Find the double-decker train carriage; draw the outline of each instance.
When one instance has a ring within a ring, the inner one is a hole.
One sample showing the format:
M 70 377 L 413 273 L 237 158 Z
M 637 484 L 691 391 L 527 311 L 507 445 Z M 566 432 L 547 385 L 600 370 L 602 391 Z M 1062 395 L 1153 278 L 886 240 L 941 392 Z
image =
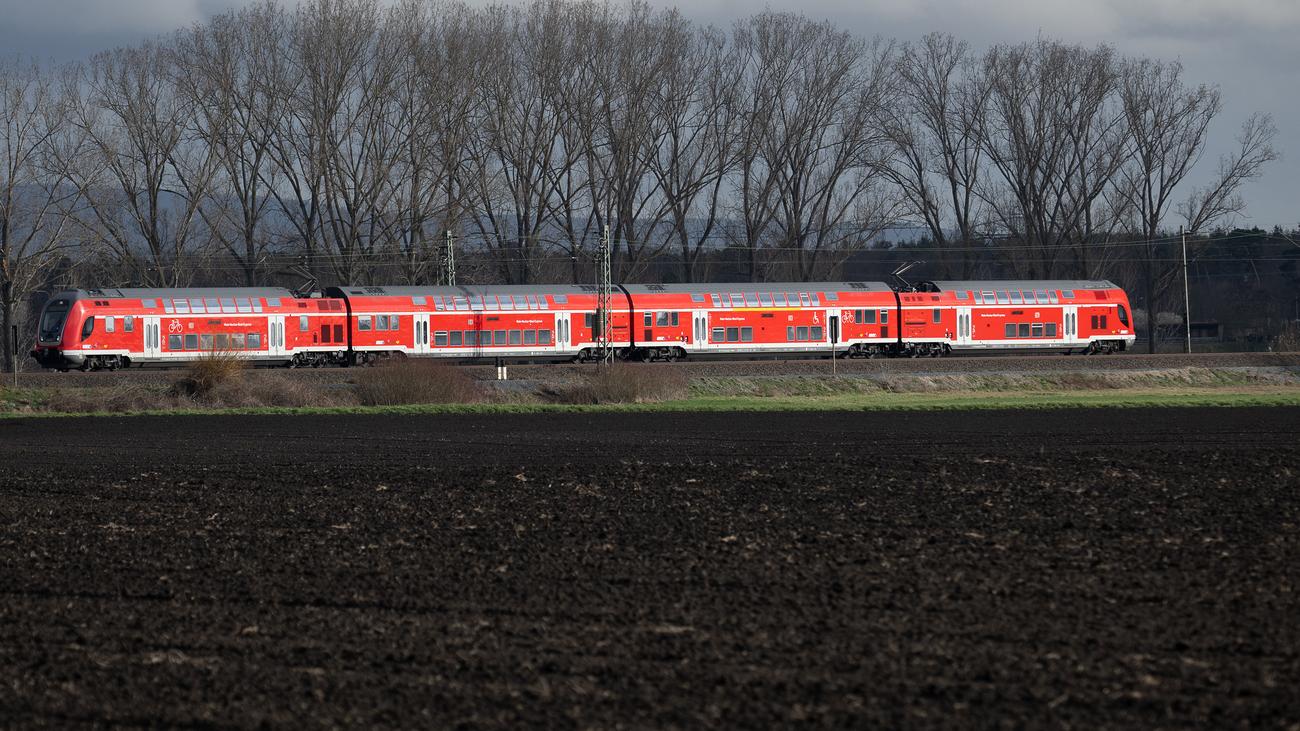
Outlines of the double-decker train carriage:
M 1108 281 L 1046 280 L 1038 281 L 929 281 L 920 283 L 914 292 L 898 293 L 902 311 L 904 351 L 932 353 L 936 347 L 954 351 L 1052 349 L 1078 350 L 1088 353 L 1109 353 L 1128 349 L 1136 338 L 1130 319 L 1128 298 L 1121 288 Z
M 1126 349 L 1134 340 L 1125 293 L 1106 281 L 935 281 L 898 291 L 881 282 L 620 285 L 612 291 L 609 342 L 602 343 L 597 288 L 590 286 L 332 287 L 303 296 L 285 288 L 104 289 L 63 291 L 46 303 L 32 356 L 46 368 L 88 370 L 185 363 L 212 353 L 226 353 L 267 365 L 308 366 L 360 364 L 395 356 L 471 359 L 489 358 L 590 360 L 606 346 L 623 359 L 672 360 L 685 357 L 818 354 L 853 357 L 941 355 L 952 351 L 1050 349 L 1108 352 Z

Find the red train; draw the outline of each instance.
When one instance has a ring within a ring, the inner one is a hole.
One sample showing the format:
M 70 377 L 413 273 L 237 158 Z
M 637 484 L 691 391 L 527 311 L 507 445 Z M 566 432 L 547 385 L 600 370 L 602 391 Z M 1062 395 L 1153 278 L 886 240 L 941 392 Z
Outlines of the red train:
M 33 357 L 46 368 L 88 370 L 185 363 L 212 352 L 233 353 L 259 363 L 293 366 L 362 364 L 386 356 L 583 360 L 599 356 L 596 287 L 590 286 L 367 287 L 332 287 L 303 297 L 283 288 L 97 289 L 64 291 L 50 299 L 41 314 Z M 930 281 L 898 292 L 883 282 L 753 284 L 623 285 L 615 288 L 611 304 L 612 348 L 620 359 L 669 360 L 695 356 L 817 354 L 853 357 L 941 355 L 961 351 L 1042 349 L 1092 353 L 1125 350 L 1135 340 L 1127 295 L 1109 281 Z

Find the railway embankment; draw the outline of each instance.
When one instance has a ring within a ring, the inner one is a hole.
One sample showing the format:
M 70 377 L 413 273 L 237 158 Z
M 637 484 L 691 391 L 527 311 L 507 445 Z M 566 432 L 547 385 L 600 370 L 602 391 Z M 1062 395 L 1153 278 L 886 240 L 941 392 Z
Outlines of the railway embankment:
M 646 408 L 672 410 L 820 410 L 1002 406 L 1137 405 L 1230 405 L 1238 403 L 1300 403 L 1300 356 L 1289 354 L 1226 354 L 1210 356 L 1130 356 L 1114 358 L 978 358 L 884 361 L 746 361 L 673 364 L 557 365 L 513 365 L 501 381 L 495 369 L 406 360 L 372 368 L 295 371 L 244 368 L 237 362 L 206 361 L 186 370 L 75 374 L 23 375 L 17 387 L 0 388 L 0 414 L 170 413 L 240 409 L 246 411 L 295 409 L 302 411 L 393 409 L 516 411 L 579 408 Z

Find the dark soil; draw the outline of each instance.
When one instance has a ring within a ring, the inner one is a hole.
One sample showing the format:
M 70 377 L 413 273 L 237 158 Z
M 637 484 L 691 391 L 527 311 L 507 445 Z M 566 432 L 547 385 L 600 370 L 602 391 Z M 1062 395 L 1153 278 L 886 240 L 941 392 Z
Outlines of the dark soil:
M 200 417 L 0 420 L 0 726 L 561 727 L 837 726 L 842 727 L 1296 727 L 1300 719 L 1300 410 L 1279 408 L 866 414 L 702 414 L 365 417 Z

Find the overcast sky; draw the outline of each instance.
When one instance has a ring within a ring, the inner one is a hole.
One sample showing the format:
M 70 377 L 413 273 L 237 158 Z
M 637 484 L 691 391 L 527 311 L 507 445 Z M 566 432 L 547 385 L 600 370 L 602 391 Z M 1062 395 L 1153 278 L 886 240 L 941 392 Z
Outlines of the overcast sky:
M 1039 34 L 1085 44 L 1109 43 L 1122 52 L 1183 60 L 1189 81 L 1217 84 L 1223 91 L 1224 110 L 1212 131 L 1211 147 L 1199 169 L 1205 175 L 1215 167 L 1217 156 L 1230 148 L 1240 122 L 1254 110 L 1271 113 L 1280 132 L 1276 144 L 1283 157 L 1245 191 L 1250 205 L 1241 225 L 1300 226 L 1300 82 L 1295 75 L 1300 66 L 1300 0 L 799 0 L 692 0 L 687 4 L 667 0 L 648 0 L 658 6 L 677 5 L 698 21 L 727 25 L 734 19 L 768 8 L 797 10 L 813 18 L 825 18 L 859 34 L 911 39 L 931 31 L 950 32 L 981 48 L 990 44 L 1031 40 Z M 242 0 L 0 0 L 0 53 L 66 60 L 84 57 L 102 49 L 133 42 L 197 22 L 215 12 L 243 4 Z

